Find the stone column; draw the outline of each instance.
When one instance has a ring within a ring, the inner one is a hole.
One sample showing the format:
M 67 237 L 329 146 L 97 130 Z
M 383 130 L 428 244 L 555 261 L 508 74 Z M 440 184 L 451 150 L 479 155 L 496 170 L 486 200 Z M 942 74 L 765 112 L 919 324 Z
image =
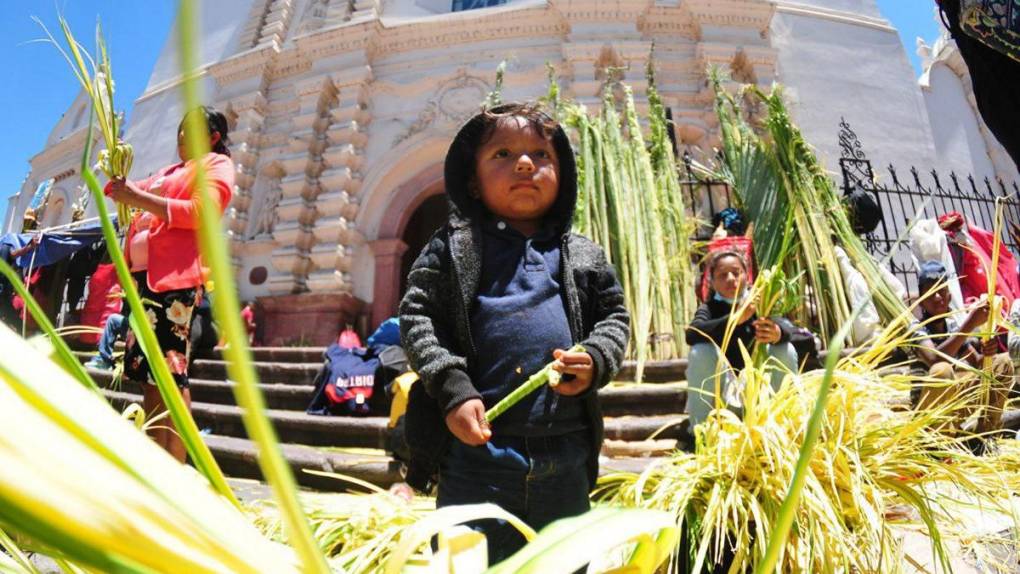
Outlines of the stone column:
M 238 44 L 246 49 L 259 46 L 272 45 L 278 46 L 283 43 L 294 12 L 294 0 L 255 0 L 248 15 L 248 23 L 242 31 Z
M 366 127 L 372 118 L 367 105 L 368 95 L 367 88 L 372 79 L 371 67 L 363 66 L 332 75 L 332 86 L 336 91 L 335 106 L 324 115 L 322 166 L 314 201 L 315 214 L 312 229 L 314 244 L 308 252 L 312 263 L 307 280 L 307 288 L 314 292 L 348 292 L 353 287 L 349 272 L 353 264 L 353 249 L 365 241 L 355 223 L 357 215 L 362 178 L 361 171 L 367 139 Z
M 377 326 L 394 312 L 399 302 L 402 265 L 402 258 L 409 246 L 400 239 L 393 238 L 373 240 L 368 244 L 375 259 L 374 289 L 371 310 L 371 328 Z
M 381 11 L 381 0 L 353 0 L 352 5 L 353 10 L 351 14 L 351 20 L 368 19 L 373 19 L 378 17 Z
M 322 164 L 321 155 L 321 137 L 324 126 L 323 115 L 335 95 L 330 80 L 314 79 L 296 85 L 297 110 L 291 119 L 291 132 L 288 137 L 288 150 L 277 159 L 285 173 L 280 182 L 282 196 L 276 208 L 278 219 L 273 231 L 277 246 L 272 255 L 274 266 L 279 271 L 293 276 L 288 290 L 288 281 L 270 279 L 271 283 L 278 286 L 277 292 L 302 291 L 305 287 L 306 277 L 311 267 L 309 251 L 314 241 L 311 226 L 315 218 L 314 197 Z
M 260 91 L 244 97 L 231 100 L 227 107 L 237 115 L 237 122 L 230 135 L 232 142 L 232 156 L 237 170 L 235 179 L 236 189 L 229 213 L 228 227 L 236 241 L 242 241 L 248 225 L 248 213 L 251 205 L 253 185 L 256 179 L 257 164 L 259 155 L 260 137 L 265 118 L 265 99 Z

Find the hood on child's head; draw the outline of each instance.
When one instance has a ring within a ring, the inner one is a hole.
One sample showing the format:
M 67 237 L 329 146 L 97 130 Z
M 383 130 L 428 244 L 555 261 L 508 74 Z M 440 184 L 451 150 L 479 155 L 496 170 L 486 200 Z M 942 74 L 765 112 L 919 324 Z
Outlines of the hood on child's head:
M 500 118 L 515 115 L 515 111 L 533 107 L 526 104 L 508 103 L 490 108 L 474 116 L 463 125 L 450 145 L 445 161 L 444 174 L 446 191 L 450 205 L 450 222 L 469 222 L 484 214 L 486 209 L 480 200 L 472 195 L 470 188 L 475 172 L 476 153 L 483 143 L 482 138 L 492 133 L 489 127 Z M 547 220 L 554 222 L 563 231 L 569 230 L 577 198 L 577 173 L 574 155 L 569 139 L 559 123 L 543 112 L 538 112 L 547 123 L 556 126 L 552 131 L 552 142 L 559 161 L 559 185 L 557 197 L 547 215 Z

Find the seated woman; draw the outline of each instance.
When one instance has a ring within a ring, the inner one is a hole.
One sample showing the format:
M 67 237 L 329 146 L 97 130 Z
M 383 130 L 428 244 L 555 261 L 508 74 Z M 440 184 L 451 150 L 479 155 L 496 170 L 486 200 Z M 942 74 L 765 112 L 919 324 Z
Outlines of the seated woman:
M 687 377 L 688 384 L 687 407 L 690 429 L 703 422 L 715 407 L 716 376 L 722 374 L 720 390 L 725 404 L 740 415 L 742 402 L 724 399 L 731 394 L 726 389 L 735 379 L 735 373 L 744 368 L 744 360 L 737 341 L 741 341 L 750 353 L 755 342 L 766 344 L 769 356 L 792 371 L 797 369 L 798 356 L 789 338 L 795 327 L 790 321 L 778 317 L 758 318 L 753 302 L 737 320 L 727 348 L 721 349 L 732 309 L 739 308 L 747 275 L 748 265 L 742 254 L 735 251 L 720 251 L 711 256 L 708 263 L 708 272 L 711 288 L 708 300 L 697 309 L 695 317 L 686 330 L 686 341 L 691 346 L 688 358 Z M 771 375 L 771 385 L 777 391 L 785 373 L 780 369 L 774 369 Z M 725 362 L 718 361 L 720 349 L 725 357 Z

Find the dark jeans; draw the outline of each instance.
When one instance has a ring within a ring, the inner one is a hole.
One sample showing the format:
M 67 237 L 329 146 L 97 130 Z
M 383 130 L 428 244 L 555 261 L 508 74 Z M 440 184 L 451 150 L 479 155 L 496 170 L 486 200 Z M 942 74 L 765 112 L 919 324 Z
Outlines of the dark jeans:
M 590 432 L 586 429 L 565 435 L 546 437 L 494 437 L 485 445 L 478 447 L 468 446 L 455 439 L 441 462 L 437 503 L 439 507 L 464 504 L 492 503 L 517 516 L 537 531 L 558 519 L 582 514 L 590 509 L 588 495 L 590 488 L 586 463 L 591 447 Z M 486 535 L 490 565 L 496 564 L 512 555 L 524 545 L 525 541 L 515 528 L 504 521 L 486 520 L 474 523 L 472 527 Z
M 113 348 L 117 338 L 125 338 L 128 327 L 128 322 L 124 315 L 118 313 L 114 313 L 108 316 L 103 332 L 98 345 L 98 353 L 108 364 L 113 365 Z

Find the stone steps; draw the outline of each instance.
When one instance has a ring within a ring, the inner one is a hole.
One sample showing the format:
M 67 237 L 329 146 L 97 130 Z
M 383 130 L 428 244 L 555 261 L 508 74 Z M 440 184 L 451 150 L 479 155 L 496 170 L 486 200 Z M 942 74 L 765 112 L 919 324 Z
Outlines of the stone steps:
M 316 375 L 324 363 L 321 353 L 311 362 L 307 356 L 300 356 L 295 352 L 294 356 L 302 361 L 288 361 L 277 359 L 263 360 L 264 356 L 256 356 L 254 365 L 261 381 L 284 382 L 291 384 L 312 384 Z M 687 360 L 675 360 L 646 363 L 644 374 L 644 383 L 680 382 L 685 380 Z M 207 354 L 207 358 L 195 358 L 190 365 L 190 375 L 197 378 L 216 379 L 226 379 L 227 361 Z M 625 362 L 616 380 L 621 381 L 634 381 L 636 369 L 632 362 Z
M 326 347 L 255 347 L 251 349 L 253 360 L 261 362 L 322 363 Z M 197 351 L 194 355 L 194 359 L 204 359 L 223 360 L 223 349 L 218 347 L 210 350 Z
M 329 446 L 367 448 L 385 448 L 387 435 L 387 419 L 383 417 L 332 417 L 309 415 L 301 411 L 268 409 L 267 414 L 281 442 L 318 446 Z M 242 410 L 239 406 L 193 402 L 191 408 L 196 424 L 202 429 L 207 429 L 213 434 L 246 438 L 246 432 L 241 419 Z M 141 395 L 120 391 L 104 390 L 104 394 L 119 409 L 132 402 L 141 402 Z
M 382 451 L 353 452 L 320 448 L 291 444 L 282 444 L 281 449 L 293 472 L 298 483 L 302 486 L 325 491 L 344 491 L 350 488 L 350 482 L 338 478 L 321 476 L 304 471 L 308 470 L 334 473 L 369 482 L 384 488 L 403 480 L 401 463 Z M 257 461 L 257 450 L 253 442 L 247 439 L 214 435 L 204 435 L 205 441 L 226 474 L 231 477 L 264 480 Z M 602 455 L 600 459 L 600 475 L 616 472 L 641 472 L 653 458 L 649 457 L 611 458 Z
M 652 384 L 613 383 L 599 391 L 605 416 L 650 415 L 664 415 L 682 412 L 686 399 L 686 385 L 682 383 Z M 308 407 L 315 389 L 311 384 L 259 383 L 268 408 L 303 412 Z M 194 378 L 190 379 L 192 399 L 196 402 L 223 405 L 235 405 L 234 390 L 236 383 L 230 380 Z M 105 386 L 110 386 L 111 376 L 108 372 L 89 370 L 96 382 Z M 142 391 L 139 384 L 124 380 L 120 390 L 140 395 Z
M 312 399 L 314 379 L 323 364 L 324 347 L 288 348 L 252 348 L 255 367 L 268 409 L 267 413 L 282 443 L 281 447 L 300 484 L 316 489 L 341 490 L 349 487 L 343 481 L 304 473 L 302 468 L 342 474 L 384 486 L 400 480 L 401 465 L 385 451 L 389 439 L 388 416 L 353 417 L 308 415 L 304 411 Z M 686 360 L 648 361 L 643 374 L 646 384 L 627 383 L 636 375 L 633 363 L 625 363 L 615 382 L 599 391 L 604 413 L 606 443 L 603 447 L 602 469 L 640 471 L 652 456 L 662 456 L 677 447 L 687 446 L 686 417 L 683 413 L 686 396 Z M 255 447 L 247 437 L 234 395 L 235 382 L 229 381 L 222 348 L 196 353 L 190 368 L 193 415 L 212 452 L 229 476 L 261 479 Z M 113 404 L 121 410 L 129 403 L 143 401 L 141 384 L 126 382 L 114 390 L 110 372 L 90 371 Z M 81 353 L 84 361 L 92 353 Z
M 315 378 L 323 364 L 321 360 L 317 362 L 283 362 L 275 361 L 271 362 L 255 361 L 253 364 L 260 382 L 295 385 L 313 385 Z M 189 368 L 189 376 L 200 379 L 221 380 L 227 380 L 227 362 L 219 359 L 194 359 Z
M 402 480 L 401 464 L 383 451 L 375 453 L 340 452 L 294 444 L 283 444 L 280 449 L 290 465 L 299 484 L 303 486 L 329 491 L 343 491 L 350 487 L 350 483 L 334 478 L 329 478 L 307 473 L 305 469 L 341 474 L 372 483 L 385 488 Z M 258 454 L 253 442 L 244 438 L 215 435 L 207 435 L 203 438 L 227 476 L 265 480 L 258 465 Z
M 256 363 L 313 363 L 319 366 L 322 364 L 326 347 L 256 347 L 251 349 L 252 357 Z M 685 380 L 687 362 L 685 358 L 675 360 L 646 361 L 644 369 L 644 382 L 679 382 Z M 219 363 L 224 361 L 222 348 L 218 347 L 214 349 L 199 351 L 194 354 L 193 359 L 195 363 L 202 361 L 211 361 L 211 363 L 202 363 L 208 368 L 219 368 Z M 626 360 L 616 378 L 620 381 L 633 381 L 636 374 L 636 362 Z M 91 352 L 83 353 L 87 356 L 91 356 Z
M 268 400 L 272 401 L 268 414 L 280 438 L 283 453 L 301 486 L 328 491 L 341 491 L 350 487 L 346 481 L 306 473 L 305 469 L 341 474 L 385 487 L 401 480 L 401 464 L 384 450 L 389 431 L 386 417 L 327 417 L 308 415 L 292 408 L 276 408 L 290 400 L 295 407 L 305 400 L 280 399 L 301 391 L 310 392 L 310 387 L 286 384 L 261 384 Z M 600 392 L 605 410 L 606 439 L 600 459 L 600 472 L 641 472 L 654 457 L 666 455 L 675 448 L 687 446 L 686 416 L 681 414 L 685 389 L 683 384 L 661 384 L 651 385 L 613 384 Z M 255 445 L 247 438 L 241 420 L 241 409 L 233 404 L 231 382 L 193 379 L 193 414 L 212 452 L 228 476 L 262 479 Z M 130 402 L 141 402 L 140 387 L 126 383 L 120 390 L 104 390 L 105 395 L 121 410 Z M 1020 409 L 1004 415 L 1004 426 L 1014 430 L 1020 428 Z M 110 374 L 93 372 L 97 382 L 109 384 Z M 211 398 L 222 399 L 223 403 L 205 402 Z
M 386 449 L 389 430 L 387 429 L 388 417 L 380 416 L 359 417 L 310 415 L 300 411 L 276 409 L 268 409 L 267 414 L 275 429 L 281 442 L 318 446 Z M 686 427 L 686 415 L 678 414 L 642 416 L 629 415 L 604 418 L 606 439 L 622 441 L 644 441 L 652 438 L 669 439 L 680 439 Z M 243 409 L 235 405 L 217 404 L 200 402 L 192 400 L 192 413 L 199 428 L 209 429 L 212 434 L 245 438 L 246 434 L 241 417 Z M 132 402 L 142 403 L 142 395 L 122 390 L 103 390 L 104 394 L 120 411 Z
M 320 490 L 341 491 L 350 487 L 344 480 L 306 473 L 304 469 L 338 473 L 386 487 L 401 480 L 401 464 L 385 451 L 390 432 L 387 417 L 339 417 L 308 415 L 302 411 L 312 390 L 310 386 L 282 384 L 260 384 L 270 406 L 267 413 L 281 442 L 281 448 L 300 485 Z M 640 469 L 647 463 L 649 455 L 661 455 L 684 443 L 685 415 L 667 412 L 681 410 L 686 388 L 682 385 L 614 385 L 600 391 L 609 414 L 604 418 L 607 439 L 603 451 L 603 472 Z M 211 451 L 227 475 L 232 477 L 263 479 L 255 446 L 247 437 L 241 418 L 242 409 L 233 403 L 233 382 L 192 379 L 192 413 Z M 104 389 L 104 395 L 121 411 L 130 403 L 142 403 L 141 385 L 126 382 L 116 390 Z M 109 385 L 112 378 L 109 373 L 91 371 L 98 384 Z M 288 403 L 299 408 L 280 408 Z M 216 398 L 222 402 L 205 402 Z M 649 414 L 639 414 L 643 408 Z

